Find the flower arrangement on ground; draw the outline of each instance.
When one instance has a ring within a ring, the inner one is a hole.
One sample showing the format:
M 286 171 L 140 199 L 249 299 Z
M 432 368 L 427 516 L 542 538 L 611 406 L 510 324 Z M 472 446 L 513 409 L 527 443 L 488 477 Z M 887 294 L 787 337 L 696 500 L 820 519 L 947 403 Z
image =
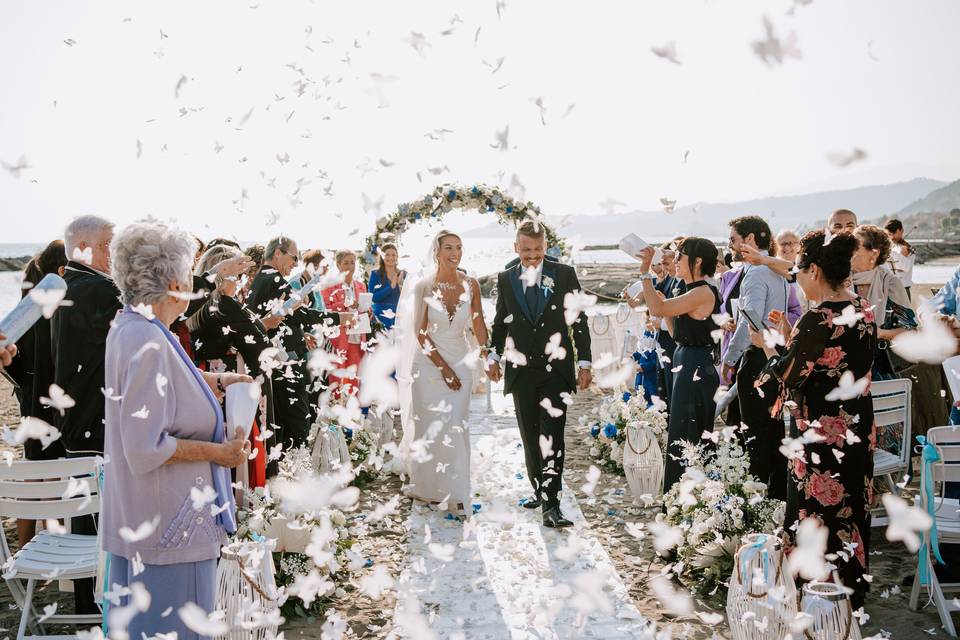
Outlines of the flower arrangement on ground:
M 682 583 L 709 603 L 719 607 L 725 603 L 727 595 L 726 583 L 731 574 L 734 556 L 744 535 L 753 533 L 780 534 L 785 512 L 784 501 L 767 498 L 767 487 L 749 474 L 747 456 L 733 434 L 729 434 L 716 445 L 683 443 L 682 456 L 688 465 L 681 479 L 663 497 L 665 512 L 657 516 L 657 524 L 675 544 L 658 546 L 660 555 L 675 554 L 674 571 Z
M 665 451 L 667 440 L 667 419 L 665 413 L 655 406 L 648 406 L 644 398 L 640 395 L 625 392 L 620 396 L 606 396 L 588 413 L 580 417 L 580 425 L 589 427 L 593 439 L 590 454 L 604 471 L 623 475 L 623 449 L 626 439 L 628 426 L 639 426 L 655 437 L 662 451 Z
M 285 510 L 273 491 L 274 487 L 313 481 L 323 481 L 346 487 L 352 477 L 348 469 L 337 475 L 317 476 L 312 466 L 311 453 L 307 448 L 300 447 L 288 450 L 280 461 L 278 475 L 265 487 L 244 490 L 243 507 L 238 509 L 238 529 L 235 539 L 261 542 L 271 538 L 278 540 L 278 549 L 275 553 L 277 596 L 284 618 L 319 616 L 324 612 L 331 596 L 343 591 L 342 586 L 350 579 L 346 568 L 348 551 L 355 542 L 347 529 L 347 518 L 343 511 L 333 506 L 315 510 L 293 512 Z

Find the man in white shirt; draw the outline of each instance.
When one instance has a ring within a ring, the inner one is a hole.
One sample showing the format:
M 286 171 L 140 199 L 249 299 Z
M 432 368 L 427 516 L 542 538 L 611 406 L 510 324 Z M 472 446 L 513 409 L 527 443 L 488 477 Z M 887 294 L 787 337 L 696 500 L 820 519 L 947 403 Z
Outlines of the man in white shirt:
M 910 244 L 904 239 L 904 228 L 902 222 L 897 219 L 891 219 L 883 226 L 893 245 L 890 256 L 886 266 L 900 279 L 906 290 L 908 297 L 911 295 L 910 291 L 912 284 L 912 272 L 916 258 L 916 252 Z

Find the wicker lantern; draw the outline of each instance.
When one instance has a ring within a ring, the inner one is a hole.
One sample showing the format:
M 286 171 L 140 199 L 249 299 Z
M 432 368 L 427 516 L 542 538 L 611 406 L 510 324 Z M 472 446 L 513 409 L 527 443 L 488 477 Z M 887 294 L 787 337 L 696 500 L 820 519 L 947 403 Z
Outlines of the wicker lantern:
M 319 473 L 329 473 L 351 465 L 350 455 L 345 435 L 339 426 L 335 424 L 325 426 L 321 424 L 318 428 L 314 441 L 312 452 L 312 466 Z
M 811 582 L 804 585 L 801 611 L 809 617 L 808 624 L 803 635 L 810 640 L 862 640 L 859 625 L 854 616 L 847 589 L 840 584 L 823 582 Z
M 627 424 L 623 449 L 623 469 L 633 497 L 633 505 L 642 507 L 644 503 L 640 498 L 645 494 L 659 496 L 662 492 L 664 468 L 664 458 L 658 441 L 656 437 L 644 422 L 637 422 Z
M 748 534 L 734 557 L 734 568 L 730 579 L 727 600 L 727 616 L 734 640 L 764 640 L 768 638 L 784 638 L 790 633 L 797 614 L 796 588 L 789 574 L 783 572 L 783 552 L 781 539 L 765 534 Z
M 261 542 L 247 541 L 237 541 L 223 547 L 217 569 L 217 582 L 216 609 L 226 613 L 225 619 L 230 629 L 225 635 L 217 636 L 218 640 L 264 640 L 275 637 L 280 621 L 279 602 L 274 577 L 275 571 L 272 556 L 276 541 L 267 539 Z

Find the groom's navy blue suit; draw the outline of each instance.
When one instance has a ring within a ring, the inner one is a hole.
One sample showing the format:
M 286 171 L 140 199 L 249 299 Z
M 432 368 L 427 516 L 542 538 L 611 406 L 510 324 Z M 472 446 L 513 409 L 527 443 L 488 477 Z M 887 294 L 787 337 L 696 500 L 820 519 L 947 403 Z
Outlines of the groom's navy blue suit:
M 568 326 L 564 316 L 564 298 L 568 293 L 581 290 L 574 267 L 546 259 L 540 282 L 525 291 L 521 276 L 524 267 L 517 264 L 498 274 L 496 314 L 493 324 L 491 341 L 493 350 L 501 357 L 505 393 L 512 394 L 524 449 L 528 476 L 537 498 L 542 499 L 544 511 L 558 506 L 564 455 L 564 430 L 567 408 L 560 394 L 576 392 L 576 362 L 591 360 L 589 328 L 585 314 L 580 313 L 574 322 Z M 523 365 L 516 364 L 513 358 L 503 356 L 508 336 L 512 340 L 514 349 L 525 356 L 527 362 Z M 552 361 L 546 351 L 552 337 L 559 334 L 563 357 L 559 358 L 555 349 Z M 552 453 L 545 458 L 541 455 L 540 435 L 551 439 Z M 545 397 L 554 408 L 563 412 L 554 418 L 541 403 Z

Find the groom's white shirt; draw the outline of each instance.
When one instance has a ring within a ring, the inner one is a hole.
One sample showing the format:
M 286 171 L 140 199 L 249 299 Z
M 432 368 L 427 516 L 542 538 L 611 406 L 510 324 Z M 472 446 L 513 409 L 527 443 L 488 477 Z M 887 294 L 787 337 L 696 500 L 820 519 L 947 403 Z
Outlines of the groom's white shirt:
M 536 278 L 532 281 L 540 284 L 542 277 L 543 267 L 545 260 L 541 260 L 539 264 L 535 269 Z M 498 363 L 501 359 L 500 355 L 492 351 L 488 356 L 488 364 Z M 591 361 L 582 361 L 578 361 L 578 367 L 581 369 L 591 369 Z M 528 287 L 526 283 L 527 279 L 522 280 L 523 291 L 525 295 Z M 522 267 L 522 262 L 519 266 L 514 268 L 518 268 Z

